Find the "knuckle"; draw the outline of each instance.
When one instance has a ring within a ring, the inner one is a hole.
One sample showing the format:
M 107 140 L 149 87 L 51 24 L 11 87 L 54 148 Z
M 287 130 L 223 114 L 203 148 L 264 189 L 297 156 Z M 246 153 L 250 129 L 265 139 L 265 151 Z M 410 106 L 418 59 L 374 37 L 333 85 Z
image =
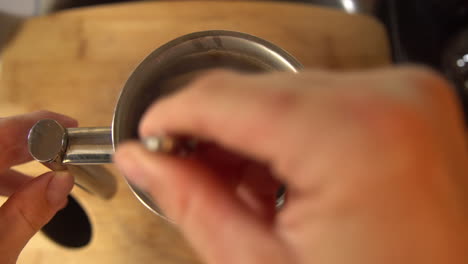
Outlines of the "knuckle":
M 409 105 L 393 103 L 384 104 L 373 109 L 372 118 L 366 122 L 368 127 L 375 136 L 383 142 L 390 144 L 394 143 L 399 144 L 406 144 L 409 146 L 421 141 L 431 128 L 431 125 L 429 120 L 423 112 L 416 108 Z
M 286 119 L 291 118 L 291 116 L 295 114 L 300 106 L 300 96 L 295 90 L 291 89 L 271 89 L 270 91 L 259 97 L 259 107 L 264 108 L 260 112 L 262 116 L 258 117 L 253 117 L 259 120 L 263 120 L 263 122 L 259 122 L 261 126 L 263 126 L 267 128 L 271 126 L 276 126 L 280 122 Z
M 35 116 L 42 118 L 44 118 L 56 115 L 55 113 L 48 110 L 47 110 L 41 109 L 43 110 L 39 110 L 32 113 Z
M 45 224 L 50 220 L 55 213 L 55 209 L 51 208 L 46 197 L 38 194 L 40 188 L 42 193 L 46 187 L 52 176 L 48 173 L 36 178 L 18 190 L 9 198 L 5 204 L 5 209 L 2 207 L 12 220 L 19 222 L 22 227 L 29 229 L 34 232 L 38 231 Z
M 437 72 L 436 72 L 430 68 L 425 66 L 417 65 L 419 66 L 406 66 L 401 68 L 403 73 L 407 78 L 411 80 L 411 79 L 417 82 L 423 81 L 429 79 L 440 78 Z
M 29 227 L 31 231 L 36 232 L 41 228 L 41 224 L 38 224 L 35 218 L 37 218 L 37 216 L 32 215 L 26 212 L 23 208 L 19 207 L 17 207 L 17 214 L 19 219 L 23 219 L 21 220 L 26 224 L 24 225 Z
M 405 69 L 404 74 L 404 78 L 406 82 L 409 87 L 416 90 L 416 92 L 421 99 L 427 101 L 431 99 L 450 100 L 455 102 L 455 90 L 440 74 L 433 70 L 427 67 L 417 66 L 413 66 Z
M 352 120 L 358 129 L 370 140 L 375 140 L 380 143 L 391 144 L 405 141 L 412 142 L 418 141 L 418 135 L 422 135 L 431 129 L 431 116 L 412 99 L 408 100 L 401 100 L 400 97 L 389 96 L 385 92 L 384 94 L 371 92 L 370 94 L 363 96 L 340 97 L 336 104 L 338 113 L 343 116 L 344 120 Z M 403 82 L 407 81 L 404 77 Z
M 424 112 L 427 118 L 440 122 L 440 116 L 433 113 L 444 113 L 445 116 L 450 116 L 455 117 L 458 119 L 462 119 L 463 114 L 462 113 L 461 102 L 456 93 L 456 89 L 443 77 L 432 69 L 425 67 L 416 67 L 406 68 L 404 81 L 406 82 L 405 86 L 410 89 L 415 97 L 414 104 L 421 112 Z
M 269 93 L 265 94 L 264 98 L 264 102 L 263 102 L 266 107 L 282 112 L 286 110 L 289 110 L 295 107 L 298 103 L 299 96 L 297 94 L 295 90 L 291 89 L 271 89 Z
M 37 232 L 41 227 L 40 220 L 44 218 L 41 212 L 30 212 L 30 208 L 21 203 L 21 198 L 17 194 L 13 194 L 8 200 L 5 209 L 6 217 L 12 219 L 15 221 L 20 223 L 23 227 L 28 229 L 32 233 Z
M 279 89 L 273 88 L 257 97 L 258 99 L 258 105 L 261 109 L 258 111 L 261 116 L 253 116 L 251 117 L 257 120 L 264 120 L 259 124 L 262 126 L 266 126 L 267 127 L 278 123 L 278 121 L 283 120 L 289 118 L 296 112 L 299 107 L 301 97 L 296 90 L 292 89 Z
M 266 138 L 280 136 L 286 128 L 281 125 L 287 123 L 288 123 L 299 118 L 300 114 L 298 116 L 301 106 L 301 98 L 300 94 L 292 89 L 277 89 L 273 88 L 270 90 L 262 91 L 257 95 L 253 95 L 255 98 L 255 104 L 252 109 L 251 114 L 243 120 L 243 125 L 246 131 L 250 132 L 239 136 L 238 140 L 241 141 L 263 142 Z
M 46 115 L 54 113 L 50 111 L 45 109 L 39 109 L 41 110 L 37 110 L 36 112 L 37 114 Z

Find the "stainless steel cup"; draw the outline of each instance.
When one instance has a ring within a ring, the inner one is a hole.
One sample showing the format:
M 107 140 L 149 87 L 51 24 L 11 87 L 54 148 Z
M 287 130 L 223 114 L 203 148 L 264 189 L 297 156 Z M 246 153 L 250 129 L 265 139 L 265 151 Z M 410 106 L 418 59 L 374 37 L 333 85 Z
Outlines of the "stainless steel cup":
M 96 170 L 98 164 L 111 163 L 114 151 L 121 142 L 131 139 L 138 139 L 138 125 L 143 114 L 150 104 L 176 91 L 194 78 L 200 71 L 216 68 L 224 68 L 247 72 L 260 72 L 281 71 L 297 73 L 303 66 L 294 58 L 286 52 L 273 44 L 254 36 L 238 32 L 216 30 L 192 33 L 178 38 L 162 46 L 149 55 L 133 72 L 122 90 L 114 112 L 114 116 L 111 128 L 63 128 L 56 122 L 52 120 L 41 120 L 31 129 L 29 137 L 29 146 L 32 157 L 54 170 L 69 169 L 79 175 L 77 183 L 86 189 L 103 197 L 110 197 L 115 191 L 115 185 L 108 176 L 102 176 L 106 172 Z M 147 208 L 159 215 L 163 215 L 159 207 L 146 193 L 135 186 L 128 184 L 138 198 Z

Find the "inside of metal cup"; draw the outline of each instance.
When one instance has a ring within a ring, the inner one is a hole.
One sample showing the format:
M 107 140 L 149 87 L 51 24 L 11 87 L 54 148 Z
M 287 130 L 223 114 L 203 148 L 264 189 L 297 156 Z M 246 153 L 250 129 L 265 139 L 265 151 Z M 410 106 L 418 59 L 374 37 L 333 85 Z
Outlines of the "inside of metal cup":
M 133 72 L 122 91 L 115 111 L 112 132 L 114 148 L 121 142 L 130 139 L 138 139 L 138 124 L 145 111 L 153 102 L 178 90 L 195 78 L 202 72 L 210 69 L 221 68 L 244 72 L 262 72 L 277 71 L 296 72 L 302 68 L 301 64 L 284 50 L 264 40 L 244 33 L 228 31 L 202 31 L 180 37 L 162 46 L 149 55 Z M 151 197 L 135 186 L 129 185 L 141 202 L 154 212 L 161 215 L 163 214 Z

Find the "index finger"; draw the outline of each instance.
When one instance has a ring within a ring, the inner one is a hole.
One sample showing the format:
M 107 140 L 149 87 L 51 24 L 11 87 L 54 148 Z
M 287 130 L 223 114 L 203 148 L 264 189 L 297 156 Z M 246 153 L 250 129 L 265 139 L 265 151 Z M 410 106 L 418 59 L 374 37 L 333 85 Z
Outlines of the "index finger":
M 7 169 L 12 166 L 20 164 L 31 160 L 32 158 L 28 152 L 27 141 L 28 132 L 35 123 L 42 119 L 52 119 L 56 120 L 64 126 L 67 127 L 72 127 L 77 126 L 77 121 L 73 119 L 60 114 L 47 111 L 37 111 L 29 114 L 3 118 L 0 119 L 0 148 L 1 152 L 0 159 L 0 171 Z

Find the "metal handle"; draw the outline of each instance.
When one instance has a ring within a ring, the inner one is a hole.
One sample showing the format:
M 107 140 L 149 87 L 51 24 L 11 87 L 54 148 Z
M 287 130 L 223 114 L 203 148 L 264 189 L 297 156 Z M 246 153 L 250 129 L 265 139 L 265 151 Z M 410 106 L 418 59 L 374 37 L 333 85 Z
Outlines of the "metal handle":
M 111 198 L 116 192 L 116 181 L 113 175 L 104 168 L 100 166 L 88 166 L 108 163 L 112 162 L 113 151 L 110 128 L 65 128 L 54 120 L 46 119 L 38 122 L 32 127 L 29 133 L 28 140 L 29 151 L 33 158 L 54 171 L 67 170 L 75 176 L 75 183 L 87 191 L 97 195 L 105 199 Z
M 46 119 L 38 122 L 30 129 L 28 140 L 30 153 L 34 158 L 53 170 L 63 170 L 65 165 L 94 165 L 112 163 L 112 157 L 114 152 L 111 135 L 111 128 L 105 127 L 71 128 L 64 128 L 56 120 Z M 193 139 L 182 139 L 166 136 L 160 136 L 158 137 L 149 137 L 142 140 L 142 144 L 150 151 L 154 152 L 178 154 L 179 155 L 186 155 L 192 152 L 196 147 L 197 141 Z
M 111 163 L 112 161 L 113 150 L 111 136 L 111 129 L 106 127 L 84 128 L 65 128 L 56 121 L 48 119 L 38 121 L 32 128 L 29 133 L 28 140 L 29 150 L 34 159 L 46 164 L 54 170 L 60 169 L 64 164 L 73 165 L 91 165 Z
M 48 119 L 38 121 L 32 128 L 29 133 L 28 140 L 29 151 L 34 159 L 51 169 L 56 171 L 67 170 L 75 176 L 75 183 L 79 186 L 91 193 L 97 194 L 103 198 L 107 199 L 113 196 L 116 191 L 116 181 L 112 174 L 108 172 L 105 168 L 96 165 L 108 163 L 112 163 L 112 157 L 114 152 L 113 148 L 110 128 L 104 127 L 78 128 L 65 128 L 56 121 Z M 154 152 L 178 154 L 182 156 L 190 154 L 196 147 L 198 141 L 194 140 L 182 140 L 171 137 L 161 136 L 147 138 L 142 141 L 143 145 L 150 151 Z
M 113 149 L 111 135 L 111 129 L 107 127 L 96 127 L 94 128 L 72 128 L 66 129 L 67 141 L 68 141 L 66 150 L 63 156 L 62 164 L 79 165 L 90 165 L 111 163 L 114 150 Z

